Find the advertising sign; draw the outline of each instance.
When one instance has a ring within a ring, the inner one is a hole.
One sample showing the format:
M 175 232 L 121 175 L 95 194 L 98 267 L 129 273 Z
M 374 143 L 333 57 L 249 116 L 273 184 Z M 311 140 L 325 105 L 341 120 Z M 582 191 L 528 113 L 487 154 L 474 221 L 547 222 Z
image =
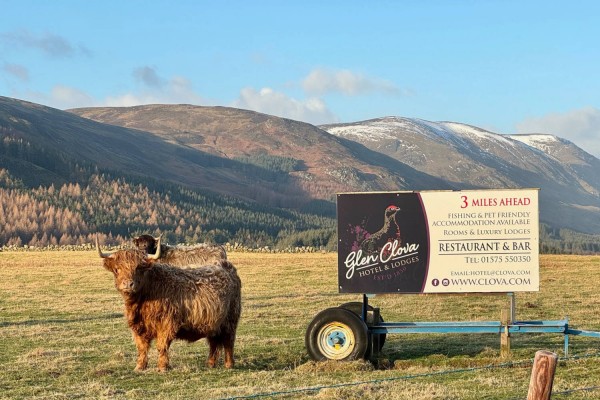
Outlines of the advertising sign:
M 337 195 L 338 229 L 338 282 L 340 293 L 459 293 L 539 291 L 539 232 L 538 189 L 507 189 L 501 190 L 346 193 Z

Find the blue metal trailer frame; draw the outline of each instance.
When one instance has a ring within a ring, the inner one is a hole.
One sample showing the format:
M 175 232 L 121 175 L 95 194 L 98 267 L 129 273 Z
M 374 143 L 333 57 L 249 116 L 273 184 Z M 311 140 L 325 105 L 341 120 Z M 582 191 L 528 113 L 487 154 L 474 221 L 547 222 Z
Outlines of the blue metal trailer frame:
M 575 329 L 569 327 L 568 318 L 557 320 L 515 321 L 504 323 L 500 321 L 458 321 L 436 322 L 374 322 L 370 324 L 366 323 L 369 303 L 367 294 L 363 294 L 363 305 L 361 318 L 366 325 L 370 336 L 375 337 L 375 335 L 396 333 L 405 334 L 458 333 L 487 333 L 498 334 L 535 333 L 558 333 L 564 335 L 564 355 L 568 357 L 569 335 L 593 337 L 600 338 L 600 332 Z M 373 345 L 373 350 L 376 354 L 379 350 L 377 345 Z M 510 300 L 514 311 L 514 295 Z M 372 321 L 379 321 L 379 317 L 374 317 Z M 375 308 L 374 312 L 379 315 L 379 309 Z

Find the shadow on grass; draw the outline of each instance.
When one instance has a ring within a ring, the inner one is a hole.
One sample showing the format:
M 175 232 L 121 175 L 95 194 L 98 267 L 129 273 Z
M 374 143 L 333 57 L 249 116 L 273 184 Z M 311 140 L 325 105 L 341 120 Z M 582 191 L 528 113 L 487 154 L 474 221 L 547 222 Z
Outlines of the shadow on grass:
M 269 300 L 286 299 L 284 300 L 293 299 L 303 299 L 307 300 L 316 299 L 318 300 L 326 298 L 339 298 L 340 295 L 337 293 L 321 293 L 307 294 L 299 293 L 301 294 L 285 293 L 279 294 L 266 295 L 252 296 L 245 296 L 243 301 L 260 301 Z M 340 301 L 340 304 L 345 303 L 345 301 Z M 336 306 L 334 304 L 332 307 Z
M 487 358 L 500 357 L 500 336 L 495 334 L 441 334 L 439 335 L 388 335 L 388 340 L 378 357 L 395 361 L 407 361 L 427 358 L 433 356 L 443 356 L 448 359 L 453 358 L 476 358 L 480 357 Z M 512 340 L 511 348 L 514 353 L 526 351 L 531 348 L 532 354 L 543 348 L 557 351 L 563 348 L 564 338 L 563 334 L 523 334 L 511 336 Z
M 123 318 L 123 313 L 111 313 L 105 315 L 90 317 L 86 317 L 58 319 L 59 318 L 48 319 L 44 320 L 40 319 L 34 319 L 21 321 L 9 322 L 0 322 L 0 328 L 6 327 L 23 326 L 29 326 L 51 324 L 66 324 L 75 323 L 98 320 L 108 320 L 112 319 Z

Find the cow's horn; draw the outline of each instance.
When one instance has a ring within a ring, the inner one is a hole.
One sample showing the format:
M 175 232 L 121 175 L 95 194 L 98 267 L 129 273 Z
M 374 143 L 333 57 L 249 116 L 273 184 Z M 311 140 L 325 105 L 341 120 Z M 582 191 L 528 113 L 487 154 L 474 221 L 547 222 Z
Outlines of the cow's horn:
M 95 240 L 96 247 L 98 251 L 100 257 L 103 258 L 107 258 L 111 256 L 113 254 L 111 253 L 103 253 L 100 248 L 98 236 L 97 234 Z
M 161 253 L 161 236 L 163 235 L 160 235 L 156 240 L 156 253 L 154 254 L 147 254 L 147 259 L 152 260 L 156 260 L 160 257 Z

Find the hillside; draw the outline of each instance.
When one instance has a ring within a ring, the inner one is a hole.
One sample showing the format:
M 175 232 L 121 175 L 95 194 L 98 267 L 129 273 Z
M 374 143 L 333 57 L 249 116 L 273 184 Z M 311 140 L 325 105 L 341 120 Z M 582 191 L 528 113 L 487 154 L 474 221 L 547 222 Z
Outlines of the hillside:
M 452 188 L 447 182 L 415 170 L 403 162 L 372 151 L 356 143 L 335 137 L 316 127 L 309 124 L 250 111 L 223 107 L 205 107 L 186 105 L 146 105 L 126 108 L 89 108 L 68 110 L 79 116 L 101 122 L 150 132 L 168 142 L 234 160 L 243 160 L 251 162 L 265 156 L 292 159 L 296 161 L 297 168 L 289 172 L 290 179 L 311 197 L 332 200 L 336 192 L 351 191 L 388 190 L 393 187 L 398 190 L 423 189 L 430 187 Z
M 346 191 L 495 188 L 512 187 L 536 187 L 541 189 L 541 220 L 551 226 L 562 227 L 588 233 L 600 233 L 600 180 L 593 171 L 600 161 L 578 148 L 569 150 L 568 154 L 581 153 L 568 159 L 555 156 L 561 151 L 566 152 L 564 145 L 552 155 L 513 138 L 459 123 L 442 122 L 438 123 L 408 118 L 390 117 L 354 123 L 322 126 L 323 130 L 307 124 L 242 110 L 220 107 L 201 107 L 186 105 L 150 105 L 124 108 L 94 108 L 69 110 L 78 115 L 101 122 L 147 131 L 167 140 L 214 154 L 249 159 L 262 155 L 293 158 L 305 169 L 289 172 L 309 196 L 331 200 L 331 193 Z M 325 134 L 323 129 L 338 139 Z
M 304 246 L 335 248 L 334 218 L 288 210 L 277 209 L 256 203 L 188 189 L 178 185 L 131 178 L 115 177 L 105 173 L 92 175 L 78 183 L 28 189 L 0 167 L 0 246 L 25 245 L 41 247 L 52 245 L 73 245 L 93 242 L 98 231 L 103 242 L 119 244 L 140 233 L 162 234 L 165 241 L 172 243 L 191 243 L 202 242 L 238 244 L 255 248 L 267 246 L 282 248 Z
M 0 234 L 0 244 L 29 244 L 34 245 L 86 243 L 96 231 L 104 232 L 110 240 L 120 241 L 137 232 L 163 232 L 171 242 L 197 241 L 236 242 L 250 246 L 326 245 L 333 234 L 333 204 L 315 201 L 286 179 L 287 173 L 282 170 L 285 160 L 270 158 L 271 166 L 220 157 L 164 140 L 156 136 L 140 131 L 100 123 L 58 110 L 14 99 L 0 97 L 0 220 L 3 228 Z M 278 203 L 287 204 L 286 211 L 272 205 Z M 303 212 L 287 209 L 299 207 Z
M 248 111 L 218 107 L 201 107 L 181 105 L 147 106 L 105 109 L 84 109 L 67 112 L 0 96 L 0 130 L 6 141 L 22 141 L 56 158 L 91 164 L 98 167 L 156 179 L 256 201 L 279 207 L 304 207 L 315 199 L 332 201 L 336 192 L 361 190 L 420 189 L 431 187 L 452 188 L 445 181 L 417 171 L 403 163 L 331 135 L 311 125 Z M 39 157 L 27 160 L 11 156 L 3 161 L 12 166 L 12 174 L 30 184 L 53 182 L 65 177 L 38 164 Z M 40 168 L 39 173 L 26 175 L 30 171 Z
M 234 195 L 248 199 L 257 200 L 272 199 L 273 204 L 279 201 L 294 203 L 290 198 L 296 197 L 303 198 L 304 190 L 293 182 L 282 182 L 286 190 L 280 190 L 276 171 L 269 171 L 253 164 L 211 154 L 152 135 L 142 131 L 105 124 L 79 117 L 74 114 L 18 100 L 0 97 L 0 129 L 3 139 L 4 146 L 18 146 L 25 143 L 28 155 L 21 152 L 10 154 L 5 151 L 2 162 L 15 177 L 32 186 L 53 183 L 60 184 L 73 180 L 69 166 L 57 171 L 54 164 L 57 159 L 66 164 L 88 165 L 100 169 L 116 171 L 132 175 L 161 180 L 218 193 Z
M 580 182 L 590 193 L 598 195 L 598 188 L 600 188 L 600 160 L 580 148 L 570 141 L 552 135 L 542 134 L 522 134 L 518 135 L 510 135 L 512 139 L 520 141 L 528 145 L 541 151 L 547 155 L 556 159 L 564 165 L 572 169 Z
M 463 124 L 448 122 L 433 122 L 409 118 L 387 117 L 362 122 L 328 125 L 321 127 L 334 135 L 355 141 L 369 148 L 399 160 L 422 172 L 443 178 L 462 188 L 475 187 L 481 188 L 526 187 L 540 188 L 540 220 L 552 226 L 558 226 L 589 233 L 600 233 L 600 181 L 597 173 L 600 169 L 600 161 L 567 141 L 552 137 L 552 146 L 534 146 L 532 141 L 527 142 L 526 136 L 515 136 L 501 135 Z
M 93 108 L 64 111 L 0 96 L 0 204 L 6 211 L 10 206 L 14 223 L 0 241 L 35 243 L 60 242 L 61 225 L 73 220 L 67 242 L 85 242 L 94 229 L 102 229 L 110 237 L 125 237 L 136 231 L 165 232 L 172 241 L 204 240 L 235 241 L 250 245 L 286 246 L 301 245 L 334 246 L 335 193 L 347 191 L 377 191 L 533 187 L 539 187 L 543 236 L 547 250 L 594 251 L 600 232 L 599 161 L 568 141 L 546 135 L 504 136 L 463 124 L 394 117 L 321 127 L 249 111 L 230 108 L 183 105 L 153 105 L 119 108 Z M 12 203 L 15 196 L 23 200 L 21 209 Z M 27 218 L 25 210 L 35 210 L 35 218 Z

